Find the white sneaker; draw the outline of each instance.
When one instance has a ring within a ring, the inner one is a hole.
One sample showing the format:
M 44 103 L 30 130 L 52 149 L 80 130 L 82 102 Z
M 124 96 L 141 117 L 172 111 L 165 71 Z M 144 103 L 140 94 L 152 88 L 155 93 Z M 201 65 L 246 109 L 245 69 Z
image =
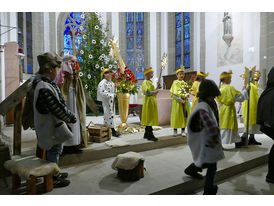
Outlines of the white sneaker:
M 184 137 L 188 136 L 187 135 L 185 131 L 184 131 L 180 134 Z
M 177 130 L 173 130 L 173 136 L 177 136 Z

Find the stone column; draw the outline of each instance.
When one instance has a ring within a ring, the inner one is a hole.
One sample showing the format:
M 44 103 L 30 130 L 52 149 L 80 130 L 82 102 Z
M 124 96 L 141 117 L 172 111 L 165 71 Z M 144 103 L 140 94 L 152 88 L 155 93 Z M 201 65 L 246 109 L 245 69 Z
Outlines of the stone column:
M 274 65 L 274 17 L 274 13 L 272 12 L 262 12 L 260 16 L 260 68 L 262 75 L 261 83 L 263 88 L 266 88 L 267 76 L 270 70 Z
M 56 39 L 57 35 L 56 26 L 56 17 L 55 12 L 49 12 L 49 32 L 50 30 L 49 37 L 49 47 L 50 51 L 55 52 L 57 52 Z
M 33 73 L 37 72 L 39 68 L 38 64 L 37 57 L 39 54 L 43 53 L 44 49 L 44 13 L 42 12 L 33 12 L 32 15 L 32 36 L 33 42 L 32 40 L 33 50 Z
M 168 74 L 175 74 L 176 70 L 175 59 L 175 29 L 174 29 L 176 24 L 175 19 L 175 12 L 169 12 L 168 15 L 168 50 Z
M 205 72 L 205 56 L 206 50 L 205 33 L 205 12 L 201 12 L 200 15 L 200 70 L 201 72 Z

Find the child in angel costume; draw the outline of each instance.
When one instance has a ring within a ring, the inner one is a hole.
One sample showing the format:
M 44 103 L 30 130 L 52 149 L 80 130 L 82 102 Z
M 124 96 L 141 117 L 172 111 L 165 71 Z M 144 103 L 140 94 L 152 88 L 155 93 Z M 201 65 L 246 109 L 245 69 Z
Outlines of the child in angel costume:
M 115 104 L 114 99 L 116 94 L 115 93 L 115 89 L 116 91 L 115 84 L 111 81 L 112 71 L 108 68 L 104 68 L 100 75 L 104 78 L 103 79 L 99 84 L 97 90 L 97 100 L 102 102 L 104 113 L 104 124 L 110 127 L 112 131 L 112 135 L 115 137 L 119 137 L 121 135 L 115 129 L 115 125 L 114 121 L 115 115 Z
M 156 96 L 158 92 L 154 86 L 152 81 L 150 80 L 153 76 L 153 71 L 151 67 L 146 69 L 145 68 L 144 74 L 146 78 L 147 79 L 143 81 L 142 86 L 142 92 L 144 96 L 143 100 L 142 115 L 141 124 L 145 126 L 146 126 L 145 129 L 144 138 L 153 141 L 157 141 L 158 139 L 154 136 L 152 126 L 155 126 L 159 124 L 158 119 L 158 110 Z
M 222 144 L 230 144 L 235 143 L 235 147 L 237 148 L 246 147 L 245 142 L 241 141 L 241 139 L 238 133 L 238 125 L 235 104 L 235 102 L 242 102 L 247 99 L 248 99 L 248 88 L 243 91 L 243 93 L 237 90 L 231 85 L 230 85 L 232 77 L 232 73 L 231 71 L 229 72 L 222 72 L 220 76 L 220 89 L 221 95 L 216 98 L 216 99 L 219 104 L 220 125 L 221 133 Z
M 197 75 L 194 82 L 193 83 L 191 91 L 191 94 L 194 96 L 192 102 L 191 106 L 191 110 L 190 112 L 191 114 L 194 109 L 199 99 L 197 96 L 197 94 L 199 90 L 200 82 L 208 76 L 208 74 L 204 74 L 203 72 L 197 72 Z
M 253 80 L 254 81 L 250 82 L 250 98 L 249 117 L 249 129 L 248 133 L 251 135 L 249 135 L 248 144 L 251 145 L 261 145 L 262 143 L 256 141 L 255 138 L 255 134 L 260 132 L 260 127 L 257 123 L 256 125 L 257 113 L 257 107 L 259 98 L 258 91 L 258 82 L 260 78 L 260 71 L 256 70 L 254 74 Z M 248 102 L 246 99 L 243 103 L 242 101 L 242 111 L 244 122 L 245 129 L 247 126 L 247 112 Z M 244 142 L 247 137 L 248 139 L 248 135 L 245 131 L 241 137 L 241 138 Z M 241 77 L 244 77 L 244 75 L 241 75 Z
M 188 117 L 190 113 L 189 105 L 188 102 L 188 98 L 184 97 L 181 91 L 182 88 L 184 84 L 186 84 L 184 80 L 183 81 L 185 69 L 182 65 L 181 68 L 176 71 L 177 80 L 174 81 L 172 85 L 170 90 L 172 99 L 172 110 L 170 120 L 170 127 L 173 128 L 173 136 L 177 136 L 177 129 L 181 127 L 181 134 L 182 136 L 186 136 L 185 132 L 185 128 L 187 124 Z

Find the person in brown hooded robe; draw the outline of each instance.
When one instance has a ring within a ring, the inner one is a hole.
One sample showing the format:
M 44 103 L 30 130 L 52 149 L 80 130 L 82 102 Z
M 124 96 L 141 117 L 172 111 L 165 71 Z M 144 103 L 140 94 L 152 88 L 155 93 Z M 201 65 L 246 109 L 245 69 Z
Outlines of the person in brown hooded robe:
M 76 153 L 81 152 L 81 147 L 87 147 L 88 143 L 88 138 L 86 130 L 86 100 L 84 90 L 79 74 L 80 68 L 77 60 L 75 56 L 71 55 L 67 55 L 63 57 L 62 66 L 57 78 L 56 81 L 59 87 L 68 107 L 76 116 L 77 120 L 76 124 L 69 125 L 71 128 L 74 135 L 74 138 L 65 142 L 64 143 L 64 153 Z

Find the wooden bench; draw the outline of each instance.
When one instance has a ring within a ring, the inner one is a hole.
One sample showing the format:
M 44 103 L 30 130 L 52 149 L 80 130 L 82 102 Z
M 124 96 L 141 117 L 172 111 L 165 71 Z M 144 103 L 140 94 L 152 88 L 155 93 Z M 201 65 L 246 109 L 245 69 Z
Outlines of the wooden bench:
M 9 160 L 4 163 L 4 167 L 12 173 L 12 190 L 14 190 L 18 189 L 21 185 L 21 178 L 27 180 L 27 194 L 32 195 L 36 194 L 36 188 L 37 178 L 39 177 L 43 177 L 44 181 L 44 185 L 46 192 L 49 192 L 53 190 L 53 175 L 55 175 L 59 173 L 59 168 L 56 163 L 54 163 L 44 160 L 38 158 L 34 156 L 31 156 L 27 157 Z

